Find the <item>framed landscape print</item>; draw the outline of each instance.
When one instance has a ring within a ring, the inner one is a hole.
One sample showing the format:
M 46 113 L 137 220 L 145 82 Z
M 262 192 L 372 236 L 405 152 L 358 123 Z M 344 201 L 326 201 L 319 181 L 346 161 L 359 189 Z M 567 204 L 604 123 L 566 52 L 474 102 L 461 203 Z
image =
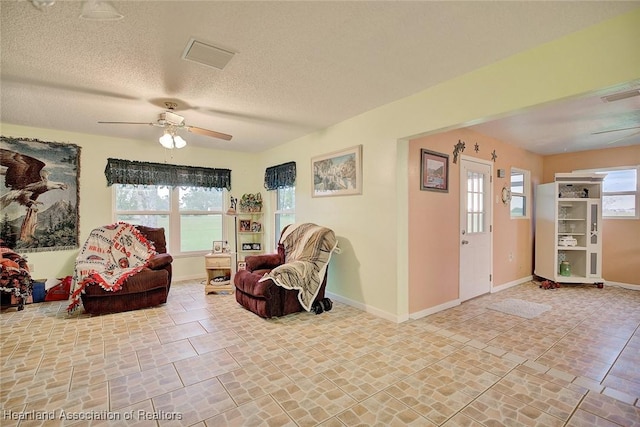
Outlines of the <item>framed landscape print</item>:
M 312 181 L 312 197 L 318 197 L 350 195 L 362 194 L 362 145 L 358 145 L 347 149 L 315 157 L 311 159 Z
M 448 175 L 449 157 L 448 155 L 424 149 L 421 149 L 421 177 L 420 190 L 426 190 L 444 192 L 448 192 Z

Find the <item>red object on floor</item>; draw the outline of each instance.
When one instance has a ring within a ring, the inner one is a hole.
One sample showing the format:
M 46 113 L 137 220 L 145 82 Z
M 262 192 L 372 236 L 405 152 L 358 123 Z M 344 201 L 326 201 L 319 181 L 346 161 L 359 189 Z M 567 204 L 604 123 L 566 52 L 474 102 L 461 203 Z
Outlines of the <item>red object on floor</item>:
M 45 297 L 45 302 L 53 301 L 57 301 L 66 300 L 69 298 L 71 287 L 72 276 L 66 276 L 61 282 L 47 291 Z

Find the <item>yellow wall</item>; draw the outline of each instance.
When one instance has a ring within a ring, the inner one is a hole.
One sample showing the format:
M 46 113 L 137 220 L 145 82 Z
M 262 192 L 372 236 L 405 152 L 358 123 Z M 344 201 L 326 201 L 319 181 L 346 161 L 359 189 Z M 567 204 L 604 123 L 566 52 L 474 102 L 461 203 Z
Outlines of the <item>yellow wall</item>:
M 212 150 L 189 146 L 183 149 L 170 151 L 161 148 L 157 141 L 142 141 L 128 140 L 83 134 L 2 124 L 1 131 L 3 136 L 19 137 L 75 144 L 81 147 L 80 174 L 80 243 L 84 242 L 93 228 L 113 222 L 112 211 L 112 188 L 107 186 L 104 171 L 108 157 L 132 160 L 232 169 L 232 194 L 242 194 L 246 192 L 253 192 L 262 187 L 262 178 L 255 173 L 255 163 L 257 155 L 237 152 Z M 34 268 L 33 274 L 34 278 L 59 278 L 72 274 L 78 250 L 27 253 L 27 258 Z M 176 280 L 195 277 L 204 277 L 204 263 L 201 256 L 194 257 L 179 257 L 174 262 L 174 276 Z
M 603 268 L 602 273 L 605 280 L 615 282 L 640 286 L 640 219 L 603 219 Z M 543 182 L 553 182 L 555 173 L 563 173 L 586 169 L 623 166 L 635 166 L 640 165 L 640 145 L 634 146 L 595 150 L 549 156 L 544 156 L 544 169 Z
M 296 193 L 297 219 L 325 224 L 335 230 L 344 249 L 342 254 L 334 256 L 329 274 L 328 291 L 343 300 L 375 314 L 392 320 L 401 321 L 408 318 L 410 289 L 409 276 L 409 187 L 416 184 L 408 182 L 409 161 L 407 141 L 418 135 L 431 134 L 460 127 L 474 120 L 486 119 L 540 104 L 578 95 L 640 78 L 640 50 L 636 49 L 640 36 L 640 9 L 632 12 L 530 50 L 355 117 L 319 132 L 305 136 L 262 153 L 259 160 L 260 168 L 288 161 L 296 161 L 298 170 Z M 310 157 L 353 146 L 363 144 L 363 194 L 358 196 L 323 198 L 311 198 Z M 520 273 L 509 268 L 494 283 L 501 284 Z M 434 235 L 427 238 L 442 239 L 447 235 Z M 519 223 L 518 227 L 529 228 Z
M 264 168 L 288 161 L 297 161 L 296 216 L 298 221 L 311 221 L 331 227 L 336 231 L 343 252 L 332 259 L 329 275 L 328 291 L 340 299 L 390 320 L 402 321 L 409 316 L 409 187 L 416 184 L 408 182 L 409 160 L 408 140 L 416 136 L 459 127 L 474 120 L 490 118 L 513 111 L 615 85 L 640 78 L 640 51 L 636 48 L 640 35 L 640 9 L 530 50 L 355 117 L 318 132 L 302 137 L 256 155 L 200 149 L 189 147 L 176 153 L 172 163 L 229 168 L 233 170 L 233 194 L 261 190 Z M 111 192 L 105 186 L 103 171 L 105 158 L 124 156 L 135 160 L 164 161 L 164 152 L 153 142 L 126 141 L 100 137 L 3 125 L 1 134 L 75 143 L 83 147 L 81 192 L 81 238 L 86 237 L 91 227 L 111 221 Z M 310 157 L 363 144 L 363 195 L 344 197 L 311 198 Z M 29 258 L 36 264 L 36 275 L 59 275 L 71 268 L 75 251 L 60 253 L 33 254 Z M 201 270 L 201 258 L 176 260 L 176 278 L 188 277 Z M 498 283 L 521 274 L 506 270 Z M 433 235 L 431 239 L 446 239 L 448 235 Z M 273 227 L 267 223 L 267 232 Z

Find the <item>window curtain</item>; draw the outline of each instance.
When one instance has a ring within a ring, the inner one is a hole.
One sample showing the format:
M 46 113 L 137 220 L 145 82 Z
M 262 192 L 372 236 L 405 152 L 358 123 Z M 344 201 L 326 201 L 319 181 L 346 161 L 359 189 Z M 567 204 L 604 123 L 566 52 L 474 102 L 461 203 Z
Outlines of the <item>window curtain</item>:
M 105 174 L 108 186 L 115 184 L 150 185 L 156 185 L 176 187 L 186 187 L 190 186 L 231 190 L 231 170 L 223 169 L 187 166 L 133 161 L 109 158 L 105 170 Z
M 283 164 L 266 168 L 265 173 L 264 187 L 269 191 L 287 187 L 291 187 L 295 185 L 296 175 L 296 162 L 289 162 Z

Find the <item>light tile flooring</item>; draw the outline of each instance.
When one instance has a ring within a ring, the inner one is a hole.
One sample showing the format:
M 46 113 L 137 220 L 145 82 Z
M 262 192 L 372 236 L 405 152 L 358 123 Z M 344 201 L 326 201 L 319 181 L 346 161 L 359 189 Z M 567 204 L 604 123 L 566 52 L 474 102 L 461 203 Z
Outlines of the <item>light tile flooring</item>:
M 541 290 L 534 281 L 479 298 L 422 319 L 395 324 L 337 302 L 331 312 L 318 315 L 302 313 L 271 320 L 260 319 L 237 304 L 233 295 L 204 295 L 201 282 L 173 283 L 168 304 L 156 308 L 103 316 L 66 315 L 66 301 L 28 305 L 24 311 L 7 308 L 0 313 L 1 341 L 0 425 L 5 426 L 63 425 L 210 426 L 437 426 L 640 426 L 640 292 L 617 287 L 567 286 L 554 290 Z M 489 304 L 509 297 L 550 305 L 552 309 L 531 320 L 487 309 Z

